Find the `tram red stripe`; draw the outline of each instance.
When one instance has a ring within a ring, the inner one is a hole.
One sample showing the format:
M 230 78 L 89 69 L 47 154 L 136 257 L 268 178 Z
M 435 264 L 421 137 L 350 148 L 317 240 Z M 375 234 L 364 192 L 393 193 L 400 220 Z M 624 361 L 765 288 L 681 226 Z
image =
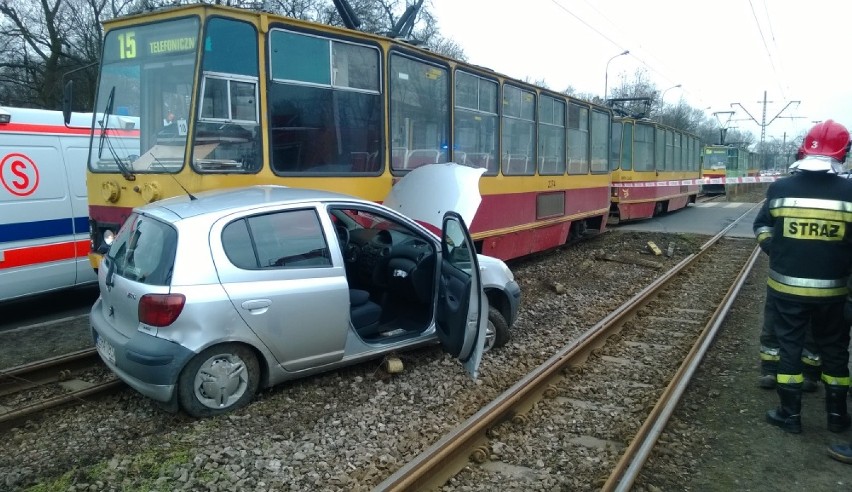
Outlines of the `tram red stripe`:
M 3 253 L 3 261 L 0 261 L 0 269 L 5 269 L 35 265 L 43 263 L 87 257 L 90 246 L 89 240 L 80 240 L 14 249 L 5 250 Z

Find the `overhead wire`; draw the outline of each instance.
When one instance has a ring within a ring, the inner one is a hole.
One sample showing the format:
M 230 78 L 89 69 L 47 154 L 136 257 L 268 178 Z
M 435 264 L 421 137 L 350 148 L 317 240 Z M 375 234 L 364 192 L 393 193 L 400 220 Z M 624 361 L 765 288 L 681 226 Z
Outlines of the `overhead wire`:
M 785 102 L 789 101 L 787 94 L 774 57 L 767 41 L 767 37 L 762 27 L 752 0 L 749 0 L 749 5 L 776 83 Z M 623 50 L 625 47 L 588 21 L 557 0 L 550 0 L 553 4 L 617 48 Z M 675 79 L 664 73 L 632 50 L 629 56 L 653 73 L 665 80 L 674 83 Z M 769 35 L 776 52 L 779 52 L 775 37 L 774 29 L 769 11 L 764 0 L 764 8 Z M 691 88 L 682 86 L 682 92 L 694 95 L 703 107 L 707 98 Z M 586 4 L 605 20 L 618 29 L 621 29 L 594 5 L 587 0 L 582 0 Z M 651 51 L 643 47 L 641 51 L 648 53 L 651 57 L 655 58 Z
M 766 16 L 773 47 L 774 47 L 776 53 L 780 52 L 774 31 L 771 15 L 766 0 L 763 0 L 763 5 Z M 804 131 L 797 120 L 803 119 L 803 117 L 798 115 L 798 105 L 790 110 L 794 115 L 790 117 L 792 130 L 796 135 Z M 783 61 L 783 57 L 778 57 L 778 61 L 782 80 L 790 91 L 792 89 L 789 84 L 786 75 L 787 73 Z
M 611 43 L 619 49 L 623 50 L 625 47 L 615 41 L 584 19 L 556 0 L 551 0 L 552 3 L 562 10 L 576 19 L 584 25 Z M 663 79 L 671 84 L 680 83 L 670 76 L 663 73 L 645 59 L 636 54 L 633 50 L 629 55 L 643 66 Z M 617 28 L 619 27 L 591 3 L 586 0 L 582 0 L 588 5 L 604 19 Z M 705 97 L 688 88 L 681 87 L 681 90 L 685 93 L 693 94 L 699 101 L 702 106 L 705 102 Z M 642 51 L 647 52 L 651 57 L 657 58 L 651 52 L 643 47 Z
M 764 47 L 777 84 L 782 94 L 782 98 L 786 101 L 788 100 L 781 82 L 780 78 L 776 69 L 773 57 L 770 51 L 764 34 L 756 13 L 752 0 L 748 0 L 754 19 Z

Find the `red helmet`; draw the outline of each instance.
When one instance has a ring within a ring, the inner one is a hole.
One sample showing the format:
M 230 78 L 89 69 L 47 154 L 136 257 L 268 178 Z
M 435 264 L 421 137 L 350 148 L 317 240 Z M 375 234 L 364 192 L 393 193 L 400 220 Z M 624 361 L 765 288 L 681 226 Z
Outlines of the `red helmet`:
M 804 156 L 823 156 L 832 158 L 840 162 L 844 162 L 849 149 L 850 139 L 850 134 L 844 126 L 829 119 L 817 124 L 809 131 L 804 140 L 802 146 Z

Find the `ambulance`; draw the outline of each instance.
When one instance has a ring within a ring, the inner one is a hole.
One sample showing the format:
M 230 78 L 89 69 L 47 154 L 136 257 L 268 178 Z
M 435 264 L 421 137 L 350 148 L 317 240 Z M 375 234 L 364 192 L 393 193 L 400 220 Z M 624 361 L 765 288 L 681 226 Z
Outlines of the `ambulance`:
M 13 299 L 95 283 L 97 279 L 87 257 L 90 248 L 86 183 L 86 168 L 91 134 L 92 114 L 73 114 L 70 126 L 65 126 L 62 112 L 31 109 L 0 107 L 0 304 Z

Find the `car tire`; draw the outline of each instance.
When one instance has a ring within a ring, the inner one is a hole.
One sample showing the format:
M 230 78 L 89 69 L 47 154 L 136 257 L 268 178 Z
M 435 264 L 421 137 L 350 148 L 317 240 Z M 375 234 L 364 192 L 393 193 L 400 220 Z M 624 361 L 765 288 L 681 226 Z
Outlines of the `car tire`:
M 259 385 L 259 364 L 256 356 L 249 348 L 236 344 L 223 344 L 208 348 L 197 355 L 185 366 L 178 380 L 178 399 L 181 406 L 186 413 L 194 417 L 207 417 L 227 413 L 245 405 L 253 399 Z
M 488 319 L 485 349 L 486 352 L 494 348 L 498 348 L 503 346 L 508 342 L 509 336 L 509 327 L 507 322 L 501 312 L 493 306 L 489 306 Z

